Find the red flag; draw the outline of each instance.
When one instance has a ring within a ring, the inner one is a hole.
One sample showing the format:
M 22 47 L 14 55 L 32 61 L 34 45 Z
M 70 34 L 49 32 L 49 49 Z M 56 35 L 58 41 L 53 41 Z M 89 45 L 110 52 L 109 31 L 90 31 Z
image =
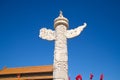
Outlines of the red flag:
M 70 76 L 69 79 L 70 80 Z
M 76 76 L 76 80 L 82 80 L 82 76 L 80 74 Z
M 104 76 L 102 73 L 100 76 L 100 80 L 103 80 Z
M 93 76 L 92 72 L 90 75 L 90 80 L 92 80 Z

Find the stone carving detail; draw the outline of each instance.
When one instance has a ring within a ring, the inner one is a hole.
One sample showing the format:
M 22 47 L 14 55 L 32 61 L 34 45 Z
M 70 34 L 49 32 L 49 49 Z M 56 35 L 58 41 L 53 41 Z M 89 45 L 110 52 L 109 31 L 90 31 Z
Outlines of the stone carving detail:
M 60 61 L 68 61 L 67 56 L 67 40 L 65 35 L 66 31 L 67 31 L 65 26 L 61 25 L 59 26 L 57 26 L 55 30 L 56 31 L 55 34 L 56 32 L 55 44 L 54 57 L 55 60 Z
M 63 80 L 68 80 L 68 65 L 67 61 L 54 61 L 54 73 L 53 71 L 54 80 L 62 79 Z
M 83 30 L 87 25 L 85 22 L 84 25 L 78 27 L 74 29 L 68 30 L 67 29 L 66 37 L 68 38 L 72 38 L 78 36 Z
M 55 32 L 50 29 L 42 28 L 41 30 L 40 28 L 40 33 L 39 37 L 41 37 L 43 39 L 50 40 L 54 40 L 55 38 Z
M 67 72 L 68 70 L 68 65 L 66 64 L 69 64 L 65 61 L 55 61 L 55 63 L 54 67 L 55 65 L 54 70 L 59 71 L 63 71 Z
M 88 24 L 84 23 L 84 25 L 80 26 L 77 28 L 69 30 L 67 30 L 68 28 L 68 22 L 67 18 L 63 17 L 62 13 L 61 11 L 59 17 L 54 20 L 54 25 L 55 31 L 54 31 L 50 29 L 43 28 L 40 30 L 40 34 L 39 37 L 43 38 L 41 39 L 51 40 L 49 41 L 55 40 L 55 43 L 54 56 L 53 72 L 53 79 L 56 80 L 60 80 L 60 79 L 64 80 L 68 80 L 68 59 L 67 44 L 67 38 L 72 38 L 79 35 L 86 26 Z

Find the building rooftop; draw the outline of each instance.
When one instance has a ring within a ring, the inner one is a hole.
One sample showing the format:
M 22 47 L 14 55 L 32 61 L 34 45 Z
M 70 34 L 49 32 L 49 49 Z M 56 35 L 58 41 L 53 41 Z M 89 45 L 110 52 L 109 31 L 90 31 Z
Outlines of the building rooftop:
M 26 67 L 12 68 L 5 68 L 1 70 L 0 71 L 0 75 L 14 74 L 18 74 L 31 73 L 40 73 L 49 72 L 53 72 L 53 65 L 48 65 L 46 66 L 32 66 Z

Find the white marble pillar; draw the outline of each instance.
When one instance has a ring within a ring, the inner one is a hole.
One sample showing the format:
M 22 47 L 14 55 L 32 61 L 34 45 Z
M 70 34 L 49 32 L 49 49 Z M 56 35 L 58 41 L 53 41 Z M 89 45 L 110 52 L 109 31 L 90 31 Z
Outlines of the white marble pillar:
M 54 56 L 53 71 L 53 80 L 68 80 L 68 59 L 67 44 L 67 38 L 72 38 L 79 35 L 84 28 L 86 27 L 86 23 L 83 24 L 85 25 L 80 26 L 77 28 L 69 30 L 67 30 L 69 25 L 68 23 L 68 19 L 64 17 L 63 16 L 61 11 L 60 14 L 54 21 L 54 25 L 55 31 L 53 31 L 49 29 L 43 28 L 40 30 L 40 34 L 39 37 L 43 38 L 41 39 L 51 40 L 55 40 Z

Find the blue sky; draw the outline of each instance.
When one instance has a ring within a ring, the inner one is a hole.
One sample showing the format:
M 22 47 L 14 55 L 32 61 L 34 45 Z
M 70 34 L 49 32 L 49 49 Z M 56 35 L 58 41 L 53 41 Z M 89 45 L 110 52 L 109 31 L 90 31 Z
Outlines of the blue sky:
M 9 67 L 9 68 L 13 67 L 34 66 L 44 65 L 48 65 L 53 63 L 54 41 L 52 41 L 42 40 L 39 36 L 39 30 L 43 27 L 49 28 L 54 30 L 53 22 L 55 18 L 59 16 L 59 11 L 62 10 L 65 17 L 69 19 L 69 29 L 72 29 L 77 27 L 85 22 L 88 24 L 88 25 L 81 34 L 80 36 L 70 39 L 68 39 L 68 43 L 69 65 L 69 75 L 71 78 L 71 80 L 75 80 L 75 76 L 78 74 L 82 74 L 83 80 L 88 80 L 89 78 L 89 74 L 92 73 L 94 74 L 93 80 L 99 80 L 99 77 L 102 72 L 104 75 L 104 80 L 120 80 L 120 1 L 118 0 L 0 0 L 0 69 L 1 69 L 5 66 Z

